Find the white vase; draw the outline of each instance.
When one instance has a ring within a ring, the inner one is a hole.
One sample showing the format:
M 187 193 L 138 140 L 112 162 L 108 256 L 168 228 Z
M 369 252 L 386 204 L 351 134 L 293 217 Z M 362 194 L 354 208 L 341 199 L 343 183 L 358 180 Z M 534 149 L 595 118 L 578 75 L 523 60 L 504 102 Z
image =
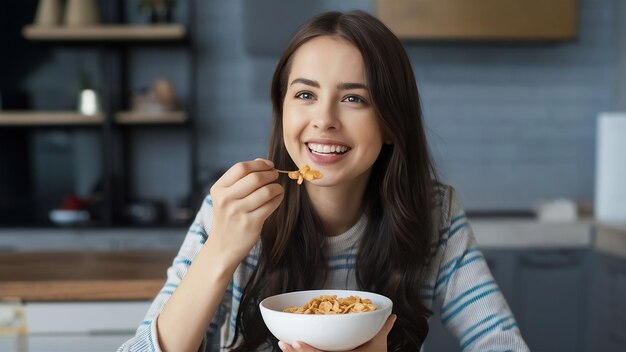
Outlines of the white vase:
M 61 21 L 62 12 L 61 7 L 60 0 L 39 0 L 38 6 L 36 12 L 34 23 L 35 25 L 48 27 L 60 25 Z
M 100 101 L 99 97 L 96 91 L 92 89 L 82 89 L 79 95 L 78 109 L 81 114 L 88 115 L 93 115 L 101 112 Z
M 626 185 L 624 181 L 626 177 L 626 112 L 604 112 L 599 115 L 596 124 L 596 166 L 595 189 L 595 219 L 602 222 L 622 224 L 626 223 Z
M 66 26 L 77 27 L 81 27 L 98 25 L 100 23 L 100 19 L 97 2 L 96 0 L 68 0 L 66 5 L 64 23 Z

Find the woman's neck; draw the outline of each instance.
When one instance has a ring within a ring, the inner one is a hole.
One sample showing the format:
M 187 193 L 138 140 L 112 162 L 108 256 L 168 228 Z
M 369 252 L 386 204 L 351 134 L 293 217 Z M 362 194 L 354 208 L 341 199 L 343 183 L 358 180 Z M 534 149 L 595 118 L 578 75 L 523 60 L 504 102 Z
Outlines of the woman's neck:
M 328 236 L 336 236 L 345 232 L 353 226 L 359 219 L 363 211 L 362 206 L 363 197 L 367 182 L 367 176 L 362 180 L 358 180 L 350 184 L 339 185 L 331 187 L 320 187 L 310 184 L 306 184 L 308 196 L 314 209 L 315 209 L 323 224 Z

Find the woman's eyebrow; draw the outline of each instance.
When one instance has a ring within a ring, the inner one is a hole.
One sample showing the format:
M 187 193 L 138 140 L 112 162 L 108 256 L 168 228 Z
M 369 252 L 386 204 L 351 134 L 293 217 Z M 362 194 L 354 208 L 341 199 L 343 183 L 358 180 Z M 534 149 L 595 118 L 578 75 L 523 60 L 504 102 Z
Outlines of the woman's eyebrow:
M 362 83 L 341 83 L 337 85 L 337 88 L 340 90 L 363 89 L 366 90 L 368 89 L 366 85 Z
M 307 85 L 312 86 L 316 88 L 320 88 L 320 84 L 316 81 L 308 79 L 302 78 L 296 78 L 291 82 L 290 86 L 296 83 L 301 83 Z
M 340 90 L 363 89 L 368 90 L 367 85 L 366 85 L 362 83 L 354 83 L 347 82 L 343 83 L 339 83 L 336 87 Z M 319 83 L 317 81 L 304 78 L 297 78 L 292 81 L 290 85 L 297 84 L 295 83 L 300 83 L 311 86 L 316 88 L 320 88 L 321 87 Z

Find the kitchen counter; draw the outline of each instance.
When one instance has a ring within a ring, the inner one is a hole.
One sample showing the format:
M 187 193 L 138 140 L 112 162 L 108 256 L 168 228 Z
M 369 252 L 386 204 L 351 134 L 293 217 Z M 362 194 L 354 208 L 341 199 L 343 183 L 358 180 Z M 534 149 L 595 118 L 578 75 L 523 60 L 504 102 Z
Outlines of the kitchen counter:
M 170 265 L 176 253 L 175 251 L 126 251 L 122 252 L 94 251 L 58 251 L 54 252 L 16 252 L 0 253 L 0 299 L 16 297 L 25 302 L 42 301 L 117 301 L 152 300 L 161 288 L 166 277 L 166 270 Z
M 615 224 L 605 223 L 595 223 L 594 249 L 602 253 L 626 259 L 626 223 Z
M 592 245 L 592 232 L 593 222 L 589 219 L 582 219 L 578 221 L 569 223 L 565 222 L 541 222 L 533 218 L 484 218 L 470 218 L 469 222 L 473 230 L 474 235 L 480 248 L 489 249 L 561 249 L 584 248 Z
M 188 229 L 184 227 L 126 228 L 107 228 L 59 227 L 57 228 L 0 228 L 0 252 L 5 251 L 103 251 L 111 250 L 116 251 L 134 251 L 157 250 L 163 251 L 178 250 Z
M 607 223 L 597 222 L 592 219 L 582 219 L 572 223 L 540 222 L 532 218 L 484 218 L 470 218 L 469 222 L 472 228 L 479 247 L 486 249 L 580 249 L 588 248 L 606 254 L 626 259 L 626 223 Z

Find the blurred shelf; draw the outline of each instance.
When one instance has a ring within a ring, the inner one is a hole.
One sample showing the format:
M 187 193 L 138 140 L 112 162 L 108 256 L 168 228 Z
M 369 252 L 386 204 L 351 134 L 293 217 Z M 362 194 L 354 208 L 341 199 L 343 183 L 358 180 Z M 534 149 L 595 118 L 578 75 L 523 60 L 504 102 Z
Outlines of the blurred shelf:
M 47 233 L 81 233 L 85 234 L 94 233 L 108 233 L 129 232 L 150 234 L 156 231 L 175 231 L 185 234 L 191 225 L 192 221 L 184 224 L 178 223 L 150 224 L 141 225 L 137 224 L 122 223 L 110 225 L 105 225 L 96 223 L 70 226 L 60 226 L 52 224 L 35 224 L 31 223 L 7 224 L 0 224 L 0 236 L 7 235 L 14 233 L 26 234 Z
M 97 251 L 39 251 L 33 252 L 0 253 L 0 298 L 17 297 L 24 301 L 83 301 L 106 300 L 152 300 L 162 287 L 165 277 L 165 273 L 176 253 L 172 251 L 127 251 L 119 252 Z
M 161 112 L 144 112 L 125 111 L 116 113 L 115 118 L 115 122 L 119 124 L 129 125 L 150 124 L 184 124 L 187 120 L 187 114 L 183 111 Z
M 79 232 L 98 231 L 109 231 L 144 230 L 156 230 L 160 229 L 164 230 L 173 229 L 188 229 L 193 222 L 193 217 L 186 220 L 179 220 L 159 221 L 152 223 L 134 223 L 125 219 L 119 219 L 112 223 L 104 223 L 99 220 L 91 220 L 86 222 L 62 225 L 55 224 L 47 219 L 43 220 L 31 219 L 9 222 L 0 222 L 0 236 L 8 231 L 37 231 L 41 230 Z
M 103 122 L 103 114 L 86 115 L 70 111 L 0 111 L 0 126 L 30 126 L 85 125 L 97 125 Z
M 23 28 L 23 34 L 26 39 L 41 41 L 82 41 L 89 40 L 112 41 L 164 41 L 181 40 L 185 38 L 187 33 L 185 27 L 179 24 L 168 24 L 166 25 L 102 25 L 90 27 L 47 27 L 32 25 L 28 25 Z

